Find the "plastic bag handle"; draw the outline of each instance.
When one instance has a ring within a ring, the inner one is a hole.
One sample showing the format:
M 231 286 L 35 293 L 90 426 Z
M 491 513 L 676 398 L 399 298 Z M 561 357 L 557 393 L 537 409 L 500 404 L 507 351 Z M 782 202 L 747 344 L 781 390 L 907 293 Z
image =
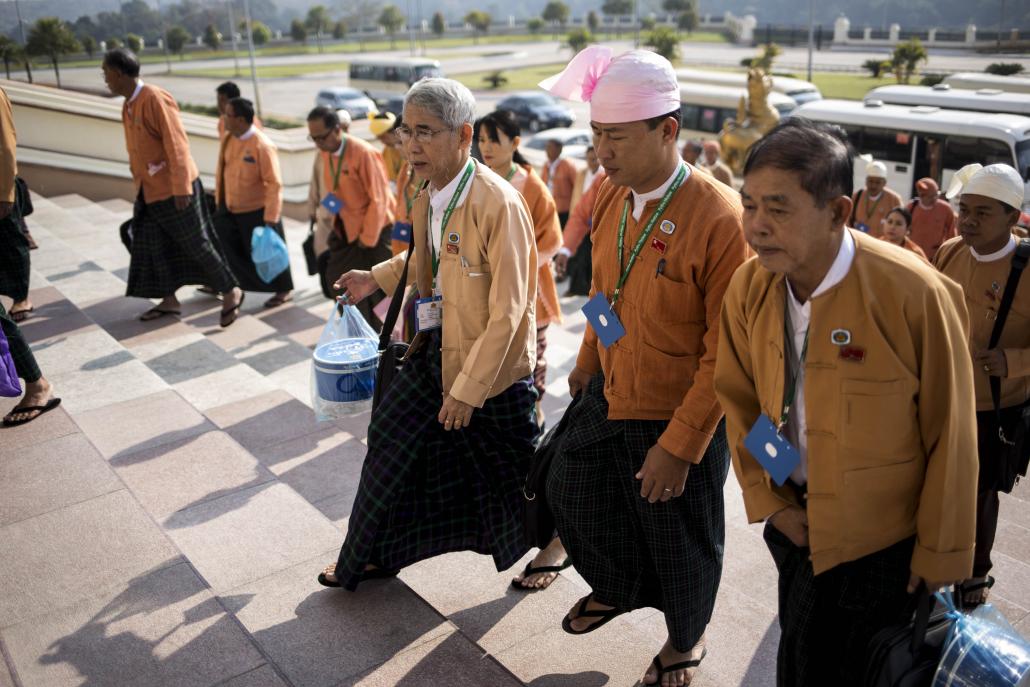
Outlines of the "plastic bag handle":
M 379 340 L 379 352 L 381 353 L 385 351 L 389 345 L 392 333 L 397 321 L 403 301 L 404 290 L 407 285 L 407 279 L 411 257 L 414 249 L 414 239 L 409 244 L 402 274 L 391 300 L 387 315 L 384 321 Z

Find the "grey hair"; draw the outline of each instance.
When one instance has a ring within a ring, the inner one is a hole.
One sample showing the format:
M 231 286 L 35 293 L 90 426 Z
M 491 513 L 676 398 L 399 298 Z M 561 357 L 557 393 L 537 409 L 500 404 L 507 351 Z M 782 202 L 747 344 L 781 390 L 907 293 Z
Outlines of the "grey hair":
M 410 105 L 423 109 L 437 117 L 453 130 L 458 129 L 466 123 L 471 124 L 475 121 L 475 100 L 469 89 L 459 82 L 444 78 L 423 78 L 412 86 L 405 97 L 404 106 Z

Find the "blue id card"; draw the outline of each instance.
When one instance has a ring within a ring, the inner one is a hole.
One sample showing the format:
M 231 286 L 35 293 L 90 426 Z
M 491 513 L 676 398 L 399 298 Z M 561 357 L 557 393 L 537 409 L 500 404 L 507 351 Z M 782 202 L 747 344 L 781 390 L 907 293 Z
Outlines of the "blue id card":
M 625 336 L 626 332 L 618 317 L 612 310 L 602 293 L 598 293 L 582 307 L 582 311 L 595 331 L 602 345 L 607 348 Z
M 391 235 L 391 239 L 397 241 L 405 243 L 411 243 L 412 224 L 400 222 L 395 222 L 392 229 Z
M 333 214 L 337 214 L 343 207 L 343 202 L 333 193 L 329 193 L 321 200 L 321 205 Z
M 776 427 L 768 416 L 762 414 L 757 420 L 744 440 L 745 447 L 770 475 L 777 485 L 782 486 L 801 461 L 800 453 L 787 439 L 777 432 Z
M 440 295 L 418 299 L 416 302 L 416 332 L 428 331 L 442 327 L 442 297 Z

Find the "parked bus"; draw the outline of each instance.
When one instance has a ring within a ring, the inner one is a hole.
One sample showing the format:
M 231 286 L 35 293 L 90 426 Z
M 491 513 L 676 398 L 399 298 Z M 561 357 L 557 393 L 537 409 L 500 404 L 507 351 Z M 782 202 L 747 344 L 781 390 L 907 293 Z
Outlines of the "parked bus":
M 742 72 L 724 72 L 695 69 L 681 69 L 676 71 L 680 85 L 702 84 L 729 87 L 745 88 L 747 84 L 747 74 Z M 789 77 L 773 76 L 773 91 L 789 96 L 799 105 L 804 103 L 822 99 L 822 94 L 815 85 L 807 81 Z
M 837 124 L 845 130 L 857 154 L 867 155 L 886 164 L 888 170 L 887 185 L 904 197 L 915 197 L 914 183 L 924 177 L 934 178 L 945 191 L 955 171 L 970 163 L 1006 163 L 1016 168 L 1026 181 L 1030 180 L 1030 117 L 1007 114 L 979 114 L 972 118 L 968 112 L 925 106 L 884 105 L 876 101 L 824 100 L 803 105 L 793 114 L 814 120 Z M 855 170 L 856 188 L 863 186 L 865 163 L 856 161 Z M 1030 207 L 1030 183 L 1027 190 L 1028 201 L 1023 208 Z
M 741 97 L 747 95 L 746 88 L 680 83 L 681 96 L 682 130 L 687 137 L 713 138 L 721 131 L 727 119 L 736 119 L 738 107 Z M 777 92 L 771 92 L 768 97 L 768 101 L 783 117 L 794 111 L 798 107 L 792 98 Z
M 946 76 L 943 82 L 954 88 L 973 89 L 992 88 L 1014 93 L 1030 93 L 1030 77 L 1003 76 L 974 72 L 964 72 Z
M 974 90 L 954 88 L 944 83 L 932 87 L 899 85 L 882 86 L 871 90 L 865 96 L 865 101 L 876 100 L 889 104 L 916 106 L 922 105 L 939 107 L 945 109 L 994 113 L 1004 113 L 1030 116 L 1030 93 L 1017 93 L 1003 91 L 995 88 Z
M 375 99 L 380 100 L 398 94 L 404 94 L 417 81 L 426 77 L 440 77 L 444 75 L 437 60 L 408 57 L 386 58 L 368 58 L 357 56 L 350 59 L 349 78 L 351 87 L 365 92 Z

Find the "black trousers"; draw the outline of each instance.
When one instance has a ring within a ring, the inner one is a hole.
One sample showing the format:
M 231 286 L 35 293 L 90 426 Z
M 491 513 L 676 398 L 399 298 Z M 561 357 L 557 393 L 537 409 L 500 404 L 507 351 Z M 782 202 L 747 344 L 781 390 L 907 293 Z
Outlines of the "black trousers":
M 224 207 L 218 209 L 213 218 L 213 224 L 221 246 L 223 256 L 241 288 L 246 291 L 283 293 L 294 289 L 290 267 L 270 282 L 265 282 L 258 274 L 251 256 L 251 242 L 254 229 L 265 225 L 263 209 L 245 213 L 233 213 Z M 280 221 L 272 227 L 285 243 L 286 238 Z
M 361 244 L 359 238 L 352 242 L 348 242 L 345 235 L 339 230 L 335 229 L 328 237 L 328 255 L 323 258 L 320 266 L 323 291 L 331 299 L 340 293 L 331 286 L 345 273 L 351 270 L 369 270 L 377 264 L 389 259 L 392 255 L 390 239 L 392 227 L 386 227 L 381 231 L 379 243 L 372 247 L 367 247 Z M 383 323 L 372 310 L 386 295 L 380 290 L 374 293 L 356 306 L 375 331 L 379 331 Z
M 977 412 L 978 448 L 979 467 L 976 512 L 975 547 L 973 573 L 974 578 L 988 575 L 993 566 L 991 555 L 996 536 L 999 513 L 999 499 L 997 487 L 998 473 L 997 467 L 998 453 L 997 423 L 993 411 Z
M 779 572 L 779 617 L 781 636 L 777 659 L 777 687 L 860 687 L 869 654 L 869 642 L 875 634 L 886 627 L 907 621 L 915 611 L 916 596 L 907 593 L 911 557 L 916 539 L 912 537 L 863 558 L 839 565 L 818 575 L 814 574 L 807 547 L 797 547 L 771 524 L 766 524 L 764 537 Z
M 569 287 L 566 295 L 579 295 L 584 296 L 589 294 L 592 278 L 592 241 L 588 233 L 574 255 L 568 262 Z

